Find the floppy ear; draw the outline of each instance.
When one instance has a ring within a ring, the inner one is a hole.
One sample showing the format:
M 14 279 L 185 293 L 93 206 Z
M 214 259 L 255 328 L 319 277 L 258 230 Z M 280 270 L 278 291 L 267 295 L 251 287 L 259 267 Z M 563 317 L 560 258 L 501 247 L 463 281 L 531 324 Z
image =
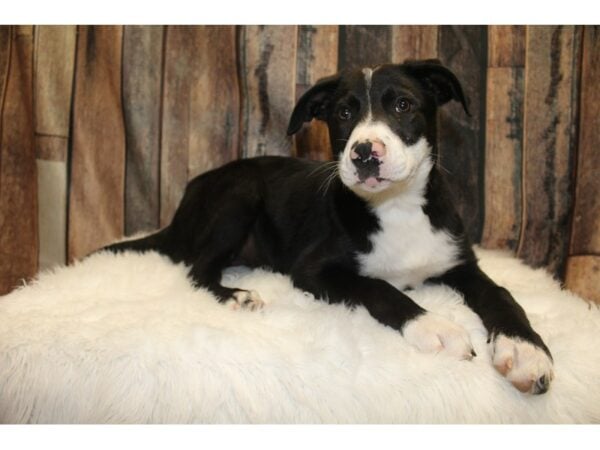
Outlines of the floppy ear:
M 304 122 L 308 122 L 315 118 L 322 120 L 326 120 L 326 109 L 328 102 L 339 83 L 340 79 L 340 75 L 334 75 L 320 80 L 300 97 L 292 113 L 286 134 L 291 135 L 299 131 Z
M 403 63 L 402 67 L 410 74 L 421 81 L 425 87 L 432 93 L 439 107 L 451 100 L 455 100 L 461 103 L 467 115 L 471 116 L 462 87 L 458 79 L 454 73 L 444 66 L 436 59 L 429 59 L 425 60 L 407 60 Z

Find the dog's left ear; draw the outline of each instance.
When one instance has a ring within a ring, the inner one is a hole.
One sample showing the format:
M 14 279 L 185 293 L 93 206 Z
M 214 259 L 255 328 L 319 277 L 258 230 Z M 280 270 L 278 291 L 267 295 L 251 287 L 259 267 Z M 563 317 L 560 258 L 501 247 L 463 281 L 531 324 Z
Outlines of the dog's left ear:
M 433 95 L 439 107 L 451 100 L 455 100 L 461 103 L 467 115 L 471 116 L 461 84 L 455 74 L 450 70 L 441 64 L 440 60 L 434 59 L 429 59 L 425 60 L 407 60 L 400 66 L 408 73 L 421 81 L 424 85 Z
M 292 135 L 299 131 L 304 122 L 308 122 L 315 118 L 322 120 L 326 120 L 326 110 L 329 101 L 340 81 L 340 75 L 334 75 L 320 80 L 300 97 L 292 113 L 287 131 L 287 135 Z

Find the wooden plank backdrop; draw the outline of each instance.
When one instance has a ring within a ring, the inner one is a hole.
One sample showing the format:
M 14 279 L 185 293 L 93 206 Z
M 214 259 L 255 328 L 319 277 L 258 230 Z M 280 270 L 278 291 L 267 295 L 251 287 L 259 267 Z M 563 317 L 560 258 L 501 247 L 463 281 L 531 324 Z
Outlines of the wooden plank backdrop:
M 448 172 L 455 198 L 471 239 L 485 247 L 511 250 L 533 266 L 546 268 L 586 298 L 600 303 L 600 178 L 594 175 L 599 166 L 600 34 L 598 26 L 283 26 L 0 26 L 0 293 L 6 293 L 43 268 L 77 259 L 122 236 L 167 225 L 190 178 L 236 158 L 267 154 L 290 155 L 325 160 L 331 157 L 326 126 L 319 122 L 307 123 L 294 138 L 284 135 L 295 101 L 320 78 L 343 68 L 436 57 L 455 71 L 464 84 L 472 115 L 468 118 L 455 103 L 439 111 L 439 165 Z

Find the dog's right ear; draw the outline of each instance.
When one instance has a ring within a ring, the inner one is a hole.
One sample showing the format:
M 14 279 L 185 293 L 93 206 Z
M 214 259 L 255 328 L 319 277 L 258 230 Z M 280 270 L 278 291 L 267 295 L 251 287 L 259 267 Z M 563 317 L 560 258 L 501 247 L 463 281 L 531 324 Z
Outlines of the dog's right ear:
M 341 78 L 339 74 L 321 79 L 300 97 L 292 113 L 287 130 L 287 135 L 292 135 L 299 131 L 304 122 L 308 122 L 315 118 L 322 120 L 326 120 L 326 110 L 328 103 L 336 89 Z

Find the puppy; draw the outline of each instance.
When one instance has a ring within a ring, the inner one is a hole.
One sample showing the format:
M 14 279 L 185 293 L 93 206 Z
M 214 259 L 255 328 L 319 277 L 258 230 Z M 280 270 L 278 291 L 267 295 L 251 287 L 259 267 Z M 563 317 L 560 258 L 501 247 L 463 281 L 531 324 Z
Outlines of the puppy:
M 230 265 L 266 266 L 290 276 L 296 286 L 330 302 L 364 306 L 376 320 L 399 331 L 408 342 L 423 352 L 442 352 L 460 359 L 470 359 L 475 356 L 467 331 L 452 321 L 421 308 L 402 290 L 425 283 L 445 283 L 463 295 L 465 303 L 480 316 L 488 332 L 494 367 L 520 391 L 535 394 L 546 393 L 554 374 L 551 353 L 509 292 L 496 284 L 482 272 L 436 165 L 436 109 L 454 99 L 469 113 L 462 88 L 456 76 L 435 59 L 345 71 L 319 81 L 300 98 L 292 114 L 287 132 L 289 136 L 299 131 L 303 124 L 316 118 L 327 123 L 335 161 L 325 163 L 289 158 L 268 156 L 235 161 L 192 179 L 170 225 L 150 237 L 109 246 L 108 250 L 155 250 L 190 266 L 190 275 L 195 284 L 209 289 L 222 301 L 236 307 L 255 309 L 264 305 L 257 292 L 224 287 L 220 283 L 222 270 Z

